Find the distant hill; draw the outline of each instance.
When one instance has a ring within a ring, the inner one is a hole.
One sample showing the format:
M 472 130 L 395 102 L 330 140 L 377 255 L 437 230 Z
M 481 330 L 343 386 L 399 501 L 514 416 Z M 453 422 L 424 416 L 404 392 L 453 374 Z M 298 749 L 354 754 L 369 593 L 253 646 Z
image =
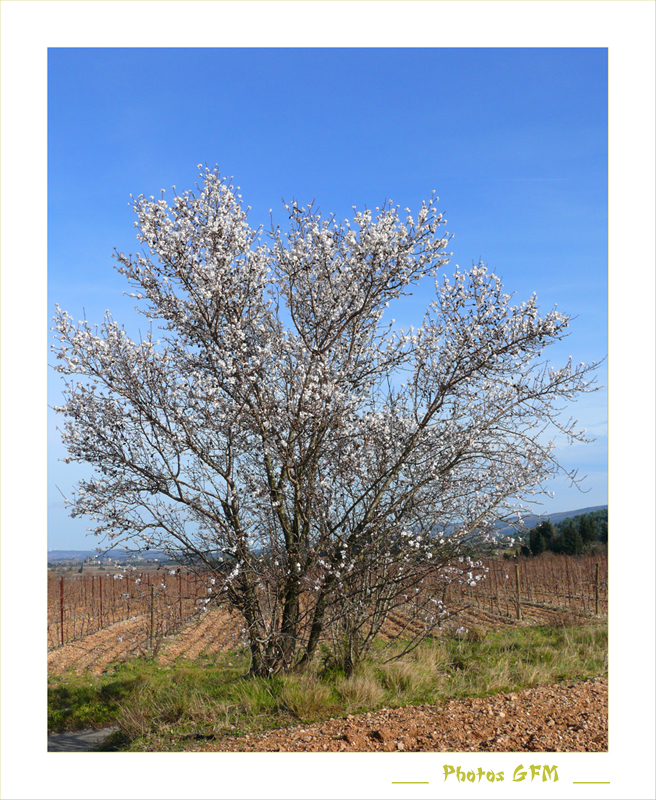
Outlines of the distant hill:
M 566 519 L 602 510 L 608 508 L 607 504 L 598 506 L 589 507 L 563 512 L 557 512 L 539 515 L 533 514 L 522 515 L 526 531 L 534 527 L 546 520 L 551 521 L 554 525 L 563 521 Z M 511 525 L 503 523 L 498 523 L 496 532 L 500 535 L 512 535 L 514 529 Z
M 130 552 L 116 549 L 100 555 L 96 551 L 78 550 L 50 550 L 46 553 L 48 562 L 63 561 L 71 561 L 82 562 L 92 559 L 96 559 L 100 562 L 105 561 L 115 561 L 124 562 L 130 560 L 142 559 L 147 560 L 167 560 L 167 555 L 161 552 L 153 551 Z
M 96 558 L 100 561 L 115 561 L 124 562 L 130 560 L 142 559 L 151 561 L 156 560 L 165 561 L 169 559 L 164 552 L 150 551 L 132 552 L 116 549 L 99 556 L 96 551 L 76 550 L 51 550 L 47 552 L 48 562 L 61 561 L 75 561 L 80 562 Z M 561 512 L 556 512 L 540 515 L 533 514 L 523 515 L 525 531 L 548 519 L 555 525 L 568 518 L 590 513 L 608 508 L 607 504 Z M 496 533 L 500 536 L 513 535 L 515 529 L 509 524 L 499 522 L 496 526 Z

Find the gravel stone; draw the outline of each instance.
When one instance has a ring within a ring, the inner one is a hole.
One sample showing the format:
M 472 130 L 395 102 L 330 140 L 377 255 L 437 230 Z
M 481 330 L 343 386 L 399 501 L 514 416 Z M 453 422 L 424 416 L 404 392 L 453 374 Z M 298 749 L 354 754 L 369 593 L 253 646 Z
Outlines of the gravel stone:
M 195 750 L 227 752 L 267 751 L 310 752 L 606 752 L 608 748 L 608 678 L 596 677 L 580 683 L 555 684 L 482 698 L 448 702 L 443 705 L 427 705 L 381 710 L 315 724 L 285 728 L 248 738 L 227 736 L 195 746 Z

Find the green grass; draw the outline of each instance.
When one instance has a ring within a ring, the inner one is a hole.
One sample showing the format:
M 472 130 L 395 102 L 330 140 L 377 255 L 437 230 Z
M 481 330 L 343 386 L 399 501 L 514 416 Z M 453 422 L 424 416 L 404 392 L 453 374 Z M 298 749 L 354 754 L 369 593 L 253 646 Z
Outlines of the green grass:
M 138 660 L 118 665 L 99 677 L 69 674 L 49 679 L 49 730 L 58 731 L 117 724 L 119 729 L 105 748 L 138 751 L 184 750 L 189 741 L 228 734 L 238 736 L 295 723 L 307 723 L 331 717 L 410 704 L 438 703 L 453 699 L 482 696 L 548 683 L 582 680 L 607 673 L 607 627 L 600 623 L 569 627 L 512 627 L 487 635 L 473 631 L 464 637 L 430 641 L 397 661 L 385 661 L 379 650 L 349 678 L 336 669 L 323 669 L 265 679 L 243 677 L 249 667 L 246 650 L 234 651 L 213 662 L 202 660 L 163 667 L 152 661 Z

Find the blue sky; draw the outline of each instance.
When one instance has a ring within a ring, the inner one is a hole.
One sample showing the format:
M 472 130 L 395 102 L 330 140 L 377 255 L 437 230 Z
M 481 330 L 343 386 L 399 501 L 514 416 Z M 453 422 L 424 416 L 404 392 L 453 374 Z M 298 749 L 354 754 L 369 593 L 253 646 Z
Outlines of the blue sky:
M 122 293 L 127 286 L 113 268 L 112 249 L 133 251 L 137 246 L 129 195 L 187 190 L 198 180 L 198 163 L 216 164 L 240 186 L 252 226 L 268 224 L 270 207 L 277 223 L 286 222 L 281 200 L 316 201 L 322 212 L 350 217 L 353 205 L 375 207 L 387 199 L 414 210 L 435 188 L 452 238 L 452 268 L 482 259 L 521 300 L 536 292 L 543 311 L 557 307 L 575 317 L 569 339 L 550 350 L 556 365 L 571 355 L 575 362 L 604 359 L 607 349 L 607 50 L 602 48 L 560 49 L 337 49 L 54 49 L 48 55 L 48 312 L 57 303 L 76 317 L 100 322 L 106 308 L 136 336 L 140 320 Z M 561 461 L 587 475 L 587 495 L 571 489 L 563 479 L 554 483 L 555 498 L 545 504 L 544 511 L 560 511 L 607 503 L 606 392 L 602 390 L 576 404 L 571 411 L 597 440 L 594 444 L 560 447 Z M 96 542 L 85 535 L 86 521 L 68 519 L 56 486 L 68 493 L 84 468 L 64 465 L 53 413 L 49 423 L 49 549 L 92 549 Z M 395 316 L 404 326 L 420 322 L 429 297 L 416 293 Z M 60 401 L 60 384 L 51 372 L 48 392 L 50 406 Z M 598 372 L 600 384 L 607 384 L 605 364 Z

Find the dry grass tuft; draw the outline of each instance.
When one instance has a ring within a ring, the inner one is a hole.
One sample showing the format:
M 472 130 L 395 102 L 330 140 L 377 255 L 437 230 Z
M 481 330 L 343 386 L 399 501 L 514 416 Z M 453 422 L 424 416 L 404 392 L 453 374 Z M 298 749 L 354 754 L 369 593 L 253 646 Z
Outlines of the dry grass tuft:
M 352 713 L 357 710 L 374 707 L 381 701 L 385 694 L 385 690 L 378 682 L 372 673 L 362 675 L 355 675 L 339 680 L 336 685 L 337 694 L 344 704 L 348 713 Z
M 411 693 L 417 692 L 427 681 L 427 676 L 425 668 L 415 662 L 403 662 L 399 661 L 383 665 L 380 670 L 380 677 L 382 686 L 396 698 L 401 698 Z
M 278 698 L 278 706 L 280 710 L 286 711 L 298 717 L 316 717 L 329 712 L 332 705 L 331 701 L 332 695 L 330 686 L 320 681 L 318 677 L 311 674 L 303 674 L 298 676 L 292 675 L 288 676 L 283 685 Z

